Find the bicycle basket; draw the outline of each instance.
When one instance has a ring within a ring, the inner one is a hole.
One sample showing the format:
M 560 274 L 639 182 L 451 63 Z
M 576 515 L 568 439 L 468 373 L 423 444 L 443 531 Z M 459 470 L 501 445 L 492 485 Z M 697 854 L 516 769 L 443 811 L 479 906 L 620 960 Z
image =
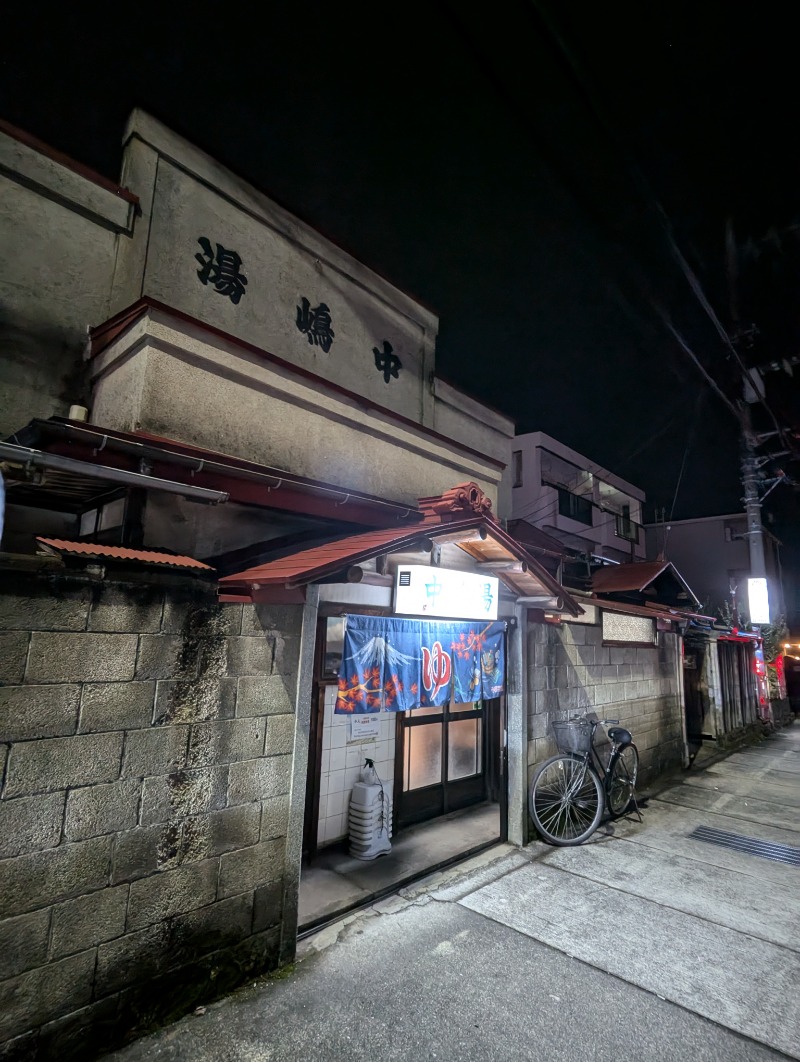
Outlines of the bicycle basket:
M 590 751 L 592 736 L 592 727 L 590 722 L 586 720 L 576 720 L 572 721 L 559 721 L 551 723 L 557 747 L 560 752 L 569 753 L 585 754 Z

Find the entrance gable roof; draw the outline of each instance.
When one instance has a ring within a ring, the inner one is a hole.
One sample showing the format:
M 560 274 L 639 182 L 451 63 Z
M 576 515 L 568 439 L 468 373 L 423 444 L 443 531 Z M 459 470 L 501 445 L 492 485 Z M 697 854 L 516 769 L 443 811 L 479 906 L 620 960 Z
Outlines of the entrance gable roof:
M 224 591 L 242 592 L 269 587 L 297 588 L 326 579 L 355 565 L 389 553 L 400 552 L 426 539 L 434 543 L 446 541 L 457 545 L 480 565 L 484 564 L 518 596 L 559 598 L 562 609 L 574 615 L 581 614 L 580 606 L 540 563 L 490 517 L 477 514 L 435 523 L 430 520 L 401 528 L 396 527 L 364 532 L 291 554 L 222 578 L 219 584 Z

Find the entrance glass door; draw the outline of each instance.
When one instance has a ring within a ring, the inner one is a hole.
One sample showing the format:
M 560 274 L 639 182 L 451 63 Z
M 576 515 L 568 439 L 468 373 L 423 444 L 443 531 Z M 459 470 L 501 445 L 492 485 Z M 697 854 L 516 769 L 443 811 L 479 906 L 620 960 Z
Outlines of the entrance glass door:
M 479 700 L 471 703 L 451 703 L 445 706 L 421 708 L 402 713 L 398 727 L 399 749 L 396 780 L 398 828 L 438 816 L 487 799 L 486 756 L 487 726 L 490 715 L 485 701 Z

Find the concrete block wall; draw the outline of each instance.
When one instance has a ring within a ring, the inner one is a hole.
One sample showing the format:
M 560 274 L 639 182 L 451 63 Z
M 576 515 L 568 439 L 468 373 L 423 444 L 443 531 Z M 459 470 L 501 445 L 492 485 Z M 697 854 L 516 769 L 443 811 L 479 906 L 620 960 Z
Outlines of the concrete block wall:
M 669 632 L 658 632 L 658 644 L 652 647 L 603 645 L 601 625 L 568 623 L 558 626 L 541 623 L 528 625 L 528 772 L 529 780 L 535 765 L 556 752 L 550 723 L 580 712 L 593 711 L 601 717 L 619 718 L 621 724 L 630 730 L 640 755 L 639 790 L 643 790 L 659 775 L 681 764 L 683 751 L 682 703 L 679 686 L 680 636 Z
M 0 590 L 0 1059 L 91 1058 L 133 1031 L 183 1011 L 294 955 L 296 898 L 285 874 L 301 608 L 217 604 L 213 589 L 91 581 L 86 575 L 41 577 L 2 572 Z

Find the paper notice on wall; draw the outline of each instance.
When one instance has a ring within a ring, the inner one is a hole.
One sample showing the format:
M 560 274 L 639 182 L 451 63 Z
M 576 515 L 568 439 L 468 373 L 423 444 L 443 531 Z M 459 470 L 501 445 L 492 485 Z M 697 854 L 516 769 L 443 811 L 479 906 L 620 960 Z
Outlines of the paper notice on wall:
M 350 731 L 350 741 L 358 741 L 364 739 L 378 738 L 380 735 L 380 714 L 374 714 L 372 715 L 366 715 L 354 716 L 349 719 Z

